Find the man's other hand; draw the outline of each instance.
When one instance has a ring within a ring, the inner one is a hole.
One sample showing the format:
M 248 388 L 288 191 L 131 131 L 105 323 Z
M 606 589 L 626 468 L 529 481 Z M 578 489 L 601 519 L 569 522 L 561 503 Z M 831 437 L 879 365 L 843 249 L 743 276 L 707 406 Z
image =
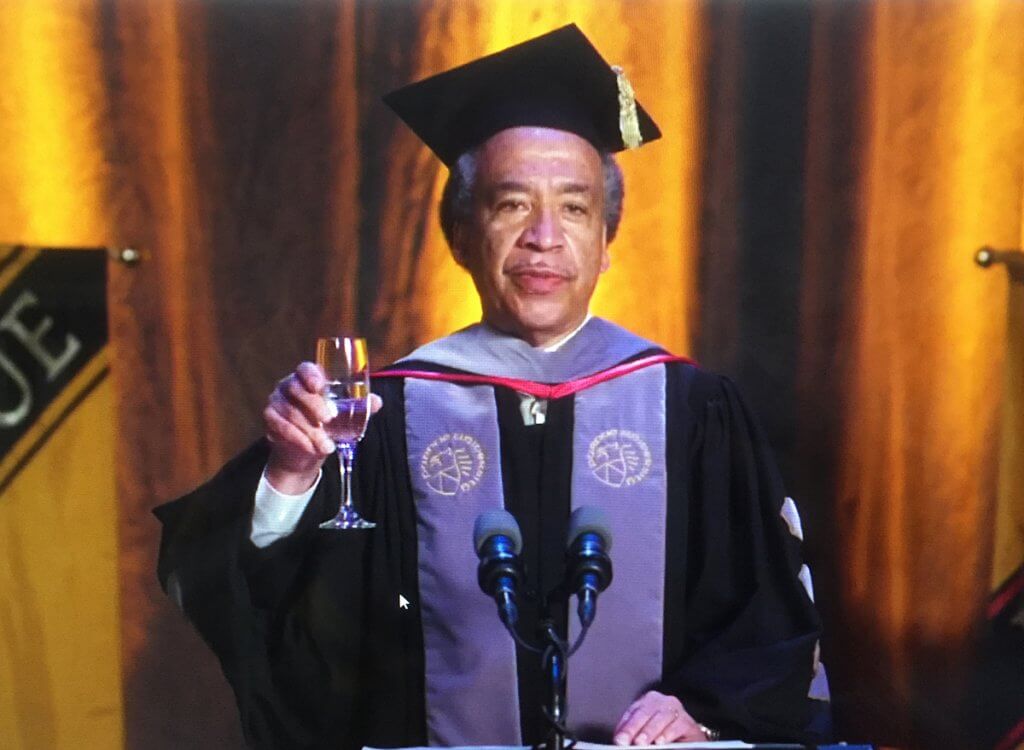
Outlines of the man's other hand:
M 335 449 L 335 445 L 323 429 L 323 423 L 336 416 L 335 406 L 323 397 L 327 382 L 322 370 L 313 362 L 303 362 L 289 375 L 279 382 L 269 398 L 263 413 L 266 439 L 272 444 L 266 470 L 266 478 L 277 491 L 286 494 L 302 494 L 316 481 L 322 463 Z M 373 393 L 370 398 L 371 415 L 381 408 L 382 400 Z
M 649 691 L 628 707 L 617 724 L 613 736 L 615 745 L 640 745 L 661 744 L 677 742 L 705 742 L 707 738 L 700 724 L 687 713 L 682 704 L 677 698 L 654 691 Z

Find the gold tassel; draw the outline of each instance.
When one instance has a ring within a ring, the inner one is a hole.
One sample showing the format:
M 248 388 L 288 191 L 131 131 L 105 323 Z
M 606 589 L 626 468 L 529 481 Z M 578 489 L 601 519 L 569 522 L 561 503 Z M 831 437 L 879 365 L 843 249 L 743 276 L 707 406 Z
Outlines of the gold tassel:
M 611 66 L 617 77 L 619 109 L 619 127 L 622 140 L 626 148 L 634 149 L 640 146 L 643 142 L 639 124 L 635 96 L 633 89 L 623 70 L 620 66 Z

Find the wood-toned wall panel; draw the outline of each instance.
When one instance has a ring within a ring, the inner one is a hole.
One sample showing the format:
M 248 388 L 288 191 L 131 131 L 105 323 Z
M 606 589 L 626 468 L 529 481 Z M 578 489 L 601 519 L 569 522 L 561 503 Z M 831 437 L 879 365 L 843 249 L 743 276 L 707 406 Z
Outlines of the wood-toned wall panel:
M 373 155 L 380 160 L 375 166 L 383 172 L 382 209 L 376 234 L 378 245 L 373 249 L 379 262 L 377 287 L 366 290 L 377 297 L 372 305 L 372 326 L 377 335 L 380 362 L 388 362 L 407 353 L 418 344 L 433 338 L 438 327 L 448 324 L 461 327 L 479 315 L 479 308 L 473 309 L 472 283 L 451 263 L 437 224 L 436 205 L 443 168 L 407 128 L 399 127 L 385 151 Z M 477 56 L 483 47 L 483 33 L 473 3 L 453 2 L 425 3 L 406 62 L 406 82 L 414 81 Z M 428 304 L 427 299 L 444 300 L 440 305 Z
M 848 343 L 856 332 L 856 321 L 851 319 L 858 282 L 856 247 L 863 246 L 862 187 L 866 167 L 863 157 L 867 144 L 866 124 L 861 122 L 861 105 L 869 82 L 871 7 L 865 3 L 830 3 L 814 14 L 808 92 L 806 187 L 802 265 L 804 280 L 800 290 L 799 357 L 797 365 L 798 437 L 793 484 L 809 534 L 804 548 L 813 566 L 818 604 L 827 623 L 843 622 L 849 614 L 843 607 L 840 586 L 844 563 L 834 556 L 835 537 L 846 532 L 834 506 L 834 493 L 844 429 L 843 415 L 849 394 L 845 376 L 849 369 Z M 889 666 L 848 647 L 849 630 L 832 626 L 823 638 L 823 653 L 833 688 L 835 717 L 849 739 L 869 738 L 886 731 L 889 722 L 903 720 L 891 707 Z M 863 643 L 861 647 L 873 651 L 876 645 Z
M 618 155 L 626 183 L 626 206 L 619 234 L 611 246 L 612 266 L 602 279 L 593 302 L 594 313 L 610 318 L 680 354 L 692 354 L 697 304 L 696 279 L 699 250 L 698 229 L 701 212 L 702 147 L 705 135 L 700 113 L 704 105 L 704 79 L 705 51 L 701 34 L 702 15 L 699 6 L 662 1 L 646 3 L 642 8 L 628 1 L 616 4 L 617 22 L 609 23 L 605 6 L 591 6 L 596 10 L 584 27 L 608 59 L 622 65 L 645 107 L 649 107 L 663 131 L 663 138 L 636 151 Z
M 127 747 L 215 744 L 224 747 L 238 746 L 237 722 L 231 719 L 232 698 L 214 663 L 207 658 L 204 645 L 161 594 L 155 582 L 153 565 L 159 530 L 148 510 L 211 473 L 223 454 L 221 424 L 231 427 L 218 408 L 217 347 L 211 322 L 215 316 L 208 262 L 208 229 L 202 222 L 198 168 L 217 152 L 209 141 L 205 91 L 206 51 L 203 39 L 204 13 L 200 3 L 125 3 L 108 4 L 103 15 L 104 69 L 113 112 L 108 140 L 113 170 L 108 196 L 121 242 L 141 248 L 146 255 L 137 267 L 115 269 L 111 279 L 111 337 L 117 356 L 112 370 L 119 396 L 118 429 L 126 438 L 120 445 L 118 484 L 120 497 L 124 680 L 126 685 L 125 730 Z M 175 667 L 184 660 L 194 666 L 186 680 Z
M 799 299 L 803 276 L 799 251 L 803 231 L 804 169 L 807 86 L 812 12 L 808 4 L 710 3 L 704 29 L 709 49 L 707 64 L 707 107 L 701 112 L 707 145 L 698 193 L 702 198 L 700 217 L 701 246 L 697 303 L 700 311 L 695 353 L 705 366 L 734 376 L 771 436 L 787 482 L 795 471 L 796 424 L 794 362 L 798 352 Z
M 962 689 L 967 641 L 979 615 L 980 593 L 986 591 L 1004 345 L 1005 283 L 970 267 L 972 252 L 983 244 L 1012 245 L 1020 235 L 1021 170 L 1024 165 L 1024 84 L 1020 34 L 1006 34 L 1007 29 L 1024 30 L 1020 4 L 971 4 L 881 3 L 874 7 L 868 100 L 863 108 L 867 166 L 861 187 L 863 232 L 855 246 L 857 287 L 847 313 L 853 334 L 843 368 L 848 396 L 843 408 L 836 505 L 842 581 L 840 595 L 846 621 L 858 624 L 850 634 L 851 654 L 873 651 L 900 704 L 916 706 L 917 714 L 896 722 L 894 741 L 923 742 L 957 729 L 950 709 Z
M 158 530 L 149 509 L 203 480 L 229 455 L 259 435 L 259 411 L 275 380 L 311 354 L 317 332 L 352 328 L 358 263 L 358 108 L 351 84 L 356 58 L 353 4 L 152 3 L 110 5 L 105 16 L 108 88 L 117 111 L 110 143 L 116 171 L 110 191 L 122 239 L 145 248 L 145 263 L 115 275 L 113 332 L 120 356 L 116 373 L 121 395 L 120 423 L 123 434 L 140 437 L 127 443 L 121 471 L 126 683 L 134 697 L 126 714 L 130 746 L 237 745 L 240 741 L 231 695 L 201 642 L 157 590 L 153 573 Z M 184 674 L 174 666 L 184 660 L 200 666 L 196 674 Z
M 1005 361 L 1004 390 L 1001 414 L 998 485 L 993 538 L 990 584 L 993 591 L 1004 587 L 1014 574 L 1020 570 L 1024 556 L 1024 461 L 1019 460 L 1024 453 L 1024 275 L 1019 270 L 1010 274 L 1007 310 L 1007 341 Z M 1024 232 L 1024 209 L 1022 209 L 1022 232 Z

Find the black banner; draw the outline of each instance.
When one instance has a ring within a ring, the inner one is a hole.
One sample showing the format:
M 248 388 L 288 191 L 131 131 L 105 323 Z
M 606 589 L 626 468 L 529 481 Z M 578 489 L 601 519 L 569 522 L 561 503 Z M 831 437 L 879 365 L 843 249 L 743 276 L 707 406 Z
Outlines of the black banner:
M 105 348 L 108 338 L 106 303 L 107 253 L 101 249 L 64 249 L 9 247 L 0 249 L 0 492 L 6 487 L 77 405 L 106 377 L 109 371 Z

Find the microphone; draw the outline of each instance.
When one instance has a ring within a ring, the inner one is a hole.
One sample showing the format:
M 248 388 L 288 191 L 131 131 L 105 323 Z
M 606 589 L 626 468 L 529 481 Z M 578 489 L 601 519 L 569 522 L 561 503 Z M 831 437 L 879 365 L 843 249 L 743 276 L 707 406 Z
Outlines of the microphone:
M 577 611 L 581 625 L 584 629 L 591 625 L 596 614 L 597 595 L 606 589 L 612 580 L 612 564 L 608 553 L 611 549 L 612 537 L 605 513 L 599 507 L 583 506 L 575 510 L 571 516 L 567 539 L 567 576 L 578 599 Z
M 481 512 L 474 525 L 474 547 L 480 560 L 478 568 L 478 582 L 482 591 L 496 600 L 500 619 L 511 631 L 518 619 L 516 592 L 522 573 L 521 564 L 518 556 L 522 546 L 522 539 L 519 527 L 514 517 L 502 508 Z

